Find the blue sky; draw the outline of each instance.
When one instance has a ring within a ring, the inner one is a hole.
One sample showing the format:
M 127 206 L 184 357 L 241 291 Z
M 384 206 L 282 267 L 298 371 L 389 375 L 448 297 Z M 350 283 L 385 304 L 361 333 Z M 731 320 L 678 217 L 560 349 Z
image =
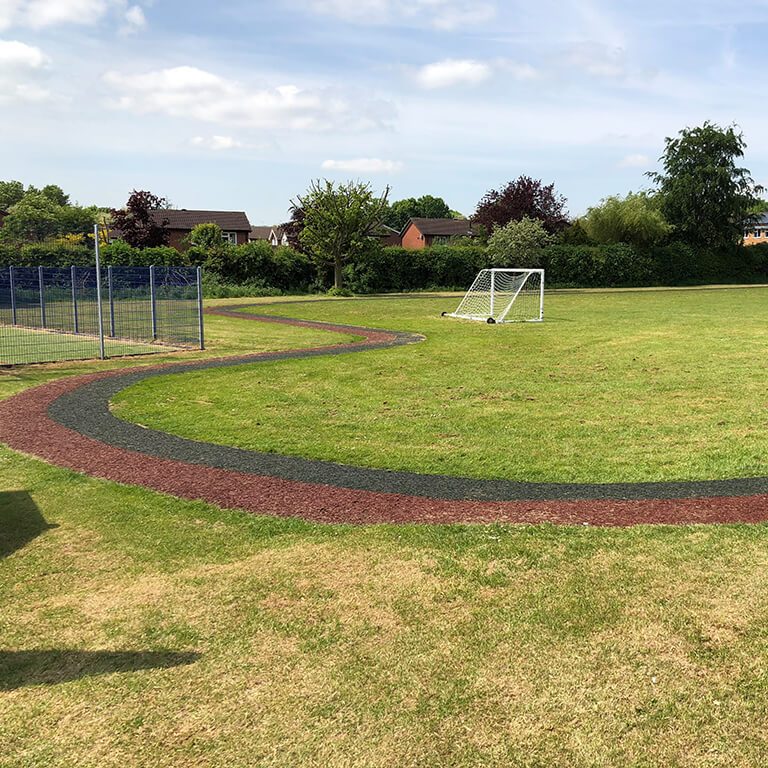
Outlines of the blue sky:
M 524 173 L 551 183 L 567 197 L 570 213 L 579 214 L 602 197 L 648 186 L 643 172 L 654 169 L 666 136 L 708 119 L 741 126 L 749 146 L 745 162 L 758 182 L 768 183 L 768 114 L 763 91 L 768 25 L 768 0 L 603 2 L 595 0 L 277 0 L 273 2 L 149 0 L 0 0 L 0 176 L 35 184 L 58 183 L 80 203 L 120 206 L 134 187 L 167 196 L 177 207 L 245 210 L 254 225 L 284 221 L 290 199 L 303 192 L 312 178 L 361 179 L 392 188 L 391 199 L 428 194 L 441 195 L 455 209 L 469 215 L 484 192 Z

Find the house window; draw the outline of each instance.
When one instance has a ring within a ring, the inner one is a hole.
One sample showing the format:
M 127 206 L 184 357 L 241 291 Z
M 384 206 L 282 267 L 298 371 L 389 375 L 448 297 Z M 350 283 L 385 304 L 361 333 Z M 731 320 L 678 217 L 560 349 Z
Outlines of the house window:
M 225 242 L 236 245 L 237 243 L 237 232 L 225 231 L 222 234 L 222 240 Z

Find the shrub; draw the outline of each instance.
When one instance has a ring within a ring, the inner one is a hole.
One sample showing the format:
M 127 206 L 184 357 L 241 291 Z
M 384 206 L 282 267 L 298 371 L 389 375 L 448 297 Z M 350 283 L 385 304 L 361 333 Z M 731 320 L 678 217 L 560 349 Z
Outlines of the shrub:
M 543 249 L 552 242 L 553 238 L 544 227 L 541 221 L 526 216 L 519 220 L 512 221 L 502 227 L 496 227 L 488 240 L 487 253 L 494 265 L 501 267 L 517 267 L 540 268 Z
M 223 283 L 259 285 L 283 290 L 306 291 L 316 274 L 309 257 L 287 246 L 275 248 L 265 241 L 259 241 L 238 246 L 227 246 L 212 251 L 205 262 L 205 268 L 215 273 Z
M 551 246 L 544 251 L 542 265 L 546 271 L 546 281 L 551 286 L 556 285 L 580 287 L 606 287 L 640 285 L 651 285 L 654 281 L 654 268 L 652 260 L 646 255 L 626 244 L 616 244 L 603 246 L 577 246 L 557 245 Z
M 408 250 L 401 247 L 372 248 L 354 264 L 346 266 L 345 278 L 351 289 L 357 293 L 422 290 L 429 288 L 465 288 L 483 266 L 487 266 L 486 250 L 480 246 L 453 246 L 443 245 L 420 250 Z

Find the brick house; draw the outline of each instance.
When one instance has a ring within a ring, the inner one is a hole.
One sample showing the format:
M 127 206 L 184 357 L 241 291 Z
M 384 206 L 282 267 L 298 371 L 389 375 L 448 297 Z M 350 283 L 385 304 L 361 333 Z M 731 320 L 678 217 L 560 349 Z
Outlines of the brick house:
M 758 216 L 749 226 L 744 228 L 744 234 L 743 245 L 748 246 L 763 243 L 768 243 L 768 213 L 763 213 Z
M 401 242 L 400 233 L 393 228 L 382 223 L 374 232 L 372 235 L 378 239 L 382 246 L 400 246 Z
M 456 237 L 472 237 L 471 221 L 464 219 L 446 219 L 412 218 L 407 222 L 400 235 L 401 247 L 412 250 L 417 250 L 445 243 Z
M 205 223 L 215 223 L 221 228 L 223 240 L 232 244 L 240 245 L 248 243 L 251 230 L 251 226 L 246 214 L 238 211 L 217 211 L 178 209 L 159 209 L 152 214 L 158 223 L 166 219 L 169 236 L 168 245 L 182 252 L 187 246 L 186 240 L 195 226 Z

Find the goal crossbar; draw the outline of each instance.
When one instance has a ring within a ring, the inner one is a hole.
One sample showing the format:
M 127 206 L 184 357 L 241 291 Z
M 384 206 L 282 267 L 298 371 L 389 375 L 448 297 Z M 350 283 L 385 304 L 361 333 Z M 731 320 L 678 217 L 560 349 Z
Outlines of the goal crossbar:
M 465 319 L 480 320 L 490 323 L 519 322 L 539 322 L 543 320 L 544 284 L 544 269 L 491 268 L 480 271 L 456 310 L 447 316 Z

